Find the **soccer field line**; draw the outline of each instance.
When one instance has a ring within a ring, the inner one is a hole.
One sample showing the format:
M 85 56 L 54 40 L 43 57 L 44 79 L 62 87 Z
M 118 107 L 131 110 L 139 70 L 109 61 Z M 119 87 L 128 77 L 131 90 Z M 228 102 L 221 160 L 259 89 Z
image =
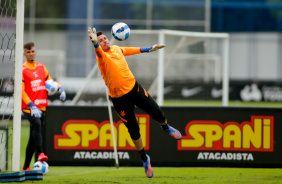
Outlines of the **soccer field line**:
M 49 178 L 54 177 L 59 177 L 73 175 L 87 174 L 97 172 L 103 172 L 114 171 L 129 170 L 133 168 L 128 168 L 124 169 L 120 168 L 119 169 L 115 169 L 105 170 L 100 170 L 85 172 L 73 173 L 60 175 L 54 176 L 47 176 L 48 178 L 51 177 Z M 138 169 L 140 169 L 139 167 Z

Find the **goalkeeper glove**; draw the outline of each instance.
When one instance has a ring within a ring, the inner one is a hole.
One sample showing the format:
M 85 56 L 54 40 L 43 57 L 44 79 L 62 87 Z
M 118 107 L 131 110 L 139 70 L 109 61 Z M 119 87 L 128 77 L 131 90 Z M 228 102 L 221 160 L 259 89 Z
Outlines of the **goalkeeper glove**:
M 60 95 L 60 99 L 61 101 L 65 101 L 66 97 L 66 94 L 63 88 L 64 87 L 61 87 L 58 89 L 61 94 Z
M 42 111 L 35 106 L 33 102 L 31 102 L 27 105 L 30 107 L 31 111 L 31 116 L 34 116 L 36 118 L 41 118 L 42 116 Z
M 93 31 L 89 26 L 88 31 L 88 33 L 89 37 L 93 44 L 95 48 L 99 47 L 98 38 L 97 37 L 96 30 L 93 26 Z
M 147 52 L 152 52 L 165 47 L 165 44 L 160 44 L 162 45 L 157 44 L 153 44 L 155 45 L 148 47 L 140 48 L 140 52 L 142 53 Z

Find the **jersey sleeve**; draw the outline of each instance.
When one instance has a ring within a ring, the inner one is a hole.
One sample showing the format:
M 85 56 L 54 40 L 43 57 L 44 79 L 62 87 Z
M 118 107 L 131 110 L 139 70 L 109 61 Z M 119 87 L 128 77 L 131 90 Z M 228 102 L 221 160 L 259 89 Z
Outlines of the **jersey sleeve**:
M 141 53 L 140 48 L 141 47 L 120 47 L 124 56 L 132 55 L 139 54 Z
M 99 59 L 100 57 L 100 59 L 105 57 L 105 54 L 101 47 L 102 46 L 98 46 L 100 47 L 94 48 L 96 54 Z
M 44 69 L 45 77 L 45 81 L 48 80 L 53 80 L 51 76 L 50 76 L 48 71 L 46 67 L 44 66 L 43 65 Z
M 95 48 L 94 49 L 94 50 L 96 54 L 96 61 L 98 64 L 102 64 L 104 62 L 106 55 L 102 49 L 100 45 L 99 47 Z

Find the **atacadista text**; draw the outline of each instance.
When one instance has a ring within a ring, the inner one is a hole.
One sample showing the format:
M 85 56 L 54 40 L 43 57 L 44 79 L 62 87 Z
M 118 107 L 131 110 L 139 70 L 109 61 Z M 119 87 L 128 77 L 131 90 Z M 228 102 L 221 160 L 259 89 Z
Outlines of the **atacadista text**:
M 228 153 L 222 152 L 224 153 L 216 152 L 199 152 L 197 159 L 198 160 L 228 160 L 249 161 L 254 161 L 254 159 L 252 153 Z
M 115 159 L 115 153 L 113 152 L 106 152 L 98 151 L 100 152 L 92 151 L 94 152 L 86 151 L 76 151 L 74 155 L 74 159 Z M 121 159 L 130 159 L 128 152 L 117 152 L 118 158 Z

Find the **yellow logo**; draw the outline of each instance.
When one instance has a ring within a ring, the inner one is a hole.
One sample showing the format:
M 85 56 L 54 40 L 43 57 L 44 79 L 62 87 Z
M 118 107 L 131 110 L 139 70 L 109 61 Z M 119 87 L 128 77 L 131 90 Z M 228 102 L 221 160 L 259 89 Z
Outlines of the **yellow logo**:
M 54 136 L 54 149 L 79 150 L 113 150 L 113 143 L 111 125 L 109 120 L 104 121 L 99 123 L 93 120 L 67 120 L 62 126 L 62 134 Z M 122 121 L 118 121 L 116 124 L 114 121 L 114 128 L 116 144 L 119 150 L 136 150 L 135 146 L 128 132 L 128 130 Z M 140 133 L 144 144 L 144 149 L 147 150 L 149 149 L 149 139 L 150 123 L 150 119 L 149 115 L 138 115 L 137 113 L 136 117 L 139 124 L 140 129 Z
M 274 133 L 274 116 L 251 116 L 251 122 L 245 121 L 240 124 L 239 123 L 230 121 L 223 124 L 217 121 L 210 120 L 206 121 L 195 120 L 188 123 L 185 128 L 186 136 L 183 136 L 181 140 L 178 143 L 178 150 L 208 150 L 231 151 L 273 151 Z

